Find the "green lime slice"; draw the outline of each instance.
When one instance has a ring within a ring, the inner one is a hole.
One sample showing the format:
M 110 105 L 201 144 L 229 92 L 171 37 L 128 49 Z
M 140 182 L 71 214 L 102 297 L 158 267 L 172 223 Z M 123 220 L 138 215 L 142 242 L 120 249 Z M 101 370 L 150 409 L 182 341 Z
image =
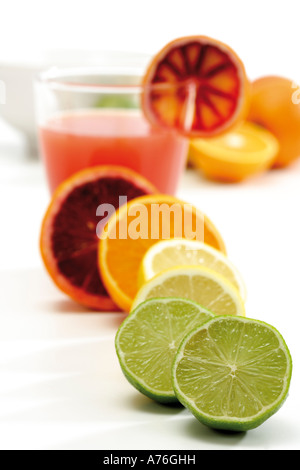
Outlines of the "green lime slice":
M 142 393 L 159 402 L 174 402 L 178 401 L 173 391 L 171 375 L 172 364 L 178 347 L 185 335 L 192 329 L 208 320 L 213 314 L 196 303 L 187 299 L 169 298 L 149 299 L 138 305 L 122 323 L 117 332 L 115 342 L 116 350 L 122 371 L 130 383 Z
M 235 431 L 245 431 L 259 426 L 279 409 L 287 396 L 291 378 L 292 368 L 292 360 L 286 344 L 279 332 L 273 327 L 263 322 L 242 317 L 224 316 L 217 316 L 190 332 L 183 340 L 176 355 L 172 369 L 172 378 L 174 390 L 178 400 L 192 412 L 198 420 L 210 427 Z

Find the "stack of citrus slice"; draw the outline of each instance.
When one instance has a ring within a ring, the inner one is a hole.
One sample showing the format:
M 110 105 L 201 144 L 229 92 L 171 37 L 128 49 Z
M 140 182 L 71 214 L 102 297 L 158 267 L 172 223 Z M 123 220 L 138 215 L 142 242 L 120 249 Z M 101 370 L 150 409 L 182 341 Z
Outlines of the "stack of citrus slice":
M 65 293 L 76 301 L 90 308 L 107 311 L 120 309 L 129 311 L 139 288 L 138 279 L 141 262 L 149 247 L 164 237 L 172 238 L 180 235 L 206 241 L 214 253 L 226 251 L 223 239 L 210 219 L 194 206 L 171 196 L 155 194 L 155 188 L 143 178 L 131 171 L 120 167 L 95 167 L 78 173 L 61 185 L 54 194 L 43 221 L 40 240 L 42 258 L 49 273 L 56 285 Z M 115 211 L 120 202 L 118 194 L 125 195 L 129 202 Z M 114 210 L 107 223 L 106 212 L 111 206 Z
M 291 379 L 292 363 L 289 351 L 280 333 L 272 326 L 259 321 L 245 318 L 245 287 L 239 272 L 227 257 L 224 241 L 212 221 L 197 208 L 174 197 L 159 194 L 151 184 L 136 173 L 121 167 L 95 167 L 74 175 L 57 189 L 44 218 L 40 238 L 42 256 L 49 274 L 60 289 L 76 301 L 96 310 L 122 310 L 130 312 L 118 330 L 116 337 L 116 349 L 122 370 L 130 383 L 147 396 L 162 402 L 179 400 L 203 423 L 215 428 L 235 430 L 248 430 L 259 425 L 279 409 L 287 395 Z M 246 114 L 249 85 L 242 62 L 228 46 L 204 36 L 193 36 L 176 40 L 166 46 L 150 64 L 144 78 L 143 110 L 152 124 L 171 129 L 193 138 L 191 146 L 194 164 L 199 166 L 210 176 L 215 177 L 216 160 L 223 179 L 241 179 L 259 167 L 269 165 L 278 149 L 277 142 L 268 132 L 249 124 L 241 124 Z M 124 197 L 130 202 L 123 205 Z M 106 213 L 113 209 L 107 219 Z
M 130 311 L 134 299 L 137 294 L 139 286 L 138 281 L 140 266 L 143 258 L 148 249 L 160 239 L 178 237 L 198 239 L 225 253 L 225 244 L 218 230 L 207 216 L 191 204 L 174 197 L 165 195 L 151 195 L 135 199 L 118 209 L 108 222 L 104 230 L 99 248 L 99 266 L 102 278 L 107 290 L 116 304 L 123 310 Z

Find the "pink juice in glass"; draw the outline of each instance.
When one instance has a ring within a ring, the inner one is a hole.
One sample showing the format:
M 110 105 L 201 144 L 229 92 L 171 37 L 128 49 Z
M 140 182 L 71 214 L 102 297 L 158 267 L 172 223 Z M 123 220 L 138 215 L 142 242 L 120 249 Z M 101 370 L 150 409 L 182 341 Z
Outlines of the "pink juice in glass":
M 180 177 L 185 167 L 188 149 L 188 140 L 174 132 L 151 126 L 141 112 L 133 109 L 102 109 L 100 110 L 74 111 L 58 114 L 47 121 L 40 129 L 40 143 L 51 192 L 62 182 L 74 173 L 85 168 L 97 165 L 117 165 L 131 168 L 149 180 L 161 192 L 175 195 Z

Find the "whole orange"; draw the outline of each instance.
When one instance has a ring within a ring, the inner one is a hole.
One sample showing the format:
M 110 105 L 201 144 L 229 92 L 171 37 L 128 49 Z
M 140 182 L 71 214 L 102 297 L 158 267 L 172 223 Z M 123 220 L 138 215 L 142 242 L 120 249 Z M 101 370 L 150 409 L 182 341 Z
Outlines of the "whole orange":
M 252 84 L 252 96 L 248 120 L 249 120 L 264 127 L 274 134 L 278 141 L 280 146 L 278 154 L 274 162 L 273 167 L 278 168 L 285 167 L 297 158 L 300 154 L 300 107 L 299 90 L 295 90 L 294 82 L 284 77 L 274 76 L 266 76 L 255 80 Z

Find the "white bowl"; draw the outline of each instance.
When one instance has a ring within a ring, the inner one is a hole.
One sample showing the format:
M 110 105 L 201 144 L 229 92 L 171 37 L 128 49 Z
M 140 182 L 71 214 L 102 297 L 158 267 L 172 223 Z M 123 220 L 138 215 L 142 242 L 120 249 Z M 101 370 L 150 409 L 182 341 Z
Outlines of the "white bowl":
M 0 107 L 0 112 L 2 117 L 6 122 L 25 135 L 30 145 L 34 148 L 36 141 L 36 132 L 34 110 L 33 87 L 34 78 L 39 69 L 38 67 L 32 66 L 7 64 L 9 65 L 0 65 L 0 76 L 3 84 L 4 94 L 4 98 Z
M 75 67 L 111 65 L 146 67 L 151 56 L 139 53 L 112 51 L 59 50 L 61 51 L 49 51 L 42 54 L 38 57 L 19 60 L 5 60 L 0 63 L 0 82 L 1 87 L 0 106 L 0 114 L 4 120 L 14 128 L 22 133 L 26 139 L 29 146 L 33 149 L 37 149 L 37 137 L 35 113 L 34 92 L 34 82 L 37 75 L 42 71 L 52 67 Z

